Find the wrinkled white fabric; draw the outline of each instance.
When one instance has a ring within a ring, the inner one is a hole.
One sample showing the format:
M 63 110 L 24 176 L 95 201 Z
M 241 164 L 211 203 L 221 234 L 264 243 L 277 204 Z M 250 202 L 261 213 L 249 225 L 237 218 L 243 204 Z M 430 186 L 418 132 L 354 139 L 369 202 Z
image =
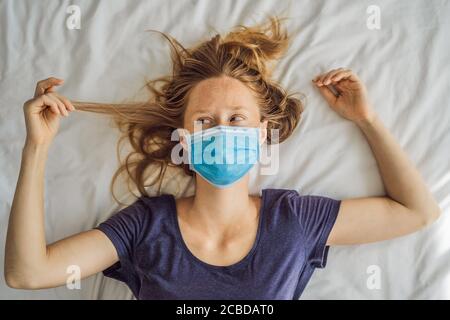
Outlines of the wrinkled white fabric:
M 224 34 L 237 24 L 251 24 L 262 21 L 267 14 L 288 15 L 292 18 L 284 23 L 293 39 L 288 52 L 280 61 L 274 75 L 291 92 L 305 93 L 307 103 L 301 122 L 290 138 L 280 146 L 280 172 L 273 176 L 255 176 L 256 169 L 251 171 L 251 193 L 256 194 L 264 187 L 297 189 L 302 194 L 317 194 L 341 199 L 384 194 L 382 182 L 371 150 L 358 128 L 333 112 L 310 82 L 319 73 L 335 67 L 350 67 L 364 80 L 376 111 L 417 166 L 443 210 L 443 215 L 434 225 L 418 233 L 397 239 L 366 245 L 331 247 L 327 267 L 316 271 L 301 299 L 419 299 L 423 298 L 450 299 L 450 163 L 449 159 L 450 141 L 450 44 L 448 40 L 450 1 L 268 1 L 147 1 L 143 2 L 113 1 L 1 1 L 0 6 L 0 165 L 2 172 L 0 182 L 0 232 L 4 244 L 8 217 L 18 175 L 25 132 L 22 104 L 33 95 L 36 81 L 52 76 L 66 79 L 59 92 L 74 100 L 109 102 L 139 99 L 145 80 L 170 73 L 169 45 L 159 34 L 144 30 L 155 29 L 169 33 L 187 46 L 209 38 L 217 31 Z M 95 226 L 118 209 L 110 195 L 109 185 L 117 164 L 115 150 L 118 133 L 104 116 L 77 112 L 62 120 L 60 130 L 51 147 L 46 169 L 45 196 L 47 242 L 51 242 Z M 28 291 L 10 289 L 0 280 L 0 298 L 20 299 L 130 299 L 131 293 L 123 284 L 98 274 L 82 281 L 80 290 L 70 290 L 63 286 L 55 289 Z M 193 186 L 191 179 L 182 177 L 165 186 L 165 190 L 178 196 L 192 194 Z M 65 12 L 71 3 L 80 6 L 81 28 L 71 30 L 65 26 L 70 14 Z M 381 29 L 371 30 L 367 26 L 369 5 L 378 5 L 381 11 Z M 379 276 L 380 289 L 369 289 L 374 276 Z M 0 249 L 0 258 L 4 259 L 4 245 Z

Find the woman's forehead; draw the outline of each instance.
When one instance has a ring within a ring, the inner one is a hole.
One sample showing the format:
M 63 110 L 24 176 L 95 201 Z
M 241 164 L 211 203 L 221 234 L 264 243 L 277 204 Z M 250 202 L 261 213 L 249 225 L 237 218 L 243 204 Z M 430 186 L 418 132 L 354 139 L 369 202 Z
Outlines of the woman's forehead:
M 257 101 L 252 91 L 244 84 L 240 81 L 236 79 L 224 76 L 219 78 L 213 78 L 201 81 L 194 87 L 189 96 L 188 106 L 189 112 L 196 112 L 202 110 L 214 109 L 219 106 L 234 108 L 239 106 L 243 107 L 248 106 L 257 106 Z

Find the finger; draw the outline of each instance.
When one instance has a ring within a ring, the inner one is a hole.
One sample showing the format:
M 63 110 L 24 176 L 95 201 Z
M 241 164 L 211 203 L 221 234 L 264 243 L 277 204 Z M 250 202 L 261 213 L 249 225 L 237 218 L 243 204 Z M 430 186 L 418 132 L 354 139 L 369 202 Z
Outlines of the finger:
M 75 107 L 73 105 L 70 100 L 63 96 L 59 95 L 59 97 L 69 111 L 75 111 Z
M 341 95 L 342 95 L 343 92 L 341 87 L 337 86 L 339 85 L 335 83 L 335 84 L 326 85 L 326 86 L 333 94 L 336 98 Z
M 332 81 L 337 82 L 341 81 L 342 80 L 349 79 L 351 75 L 351 71 L 349 70 L 345 70 L 341 72 L 340 72 L 333 76 Z
M 316 75 L 312 80 L 314 82 L 315 82 L 319 79 L 320 75 Z
M 323 78 L 327 73 L 324 73 L 320 74 L 315 77 L 314 77 L 312 81 L 316 83 L 319 83 L 319 79 L 320 81 L 322 77 Z
M 338 68 L 340 69 L 336 69 L 329 72 L 323 80 L 323 84 L 326 85 L 327 85 L 331 84 L 331 78 L 335 76 L 337 74 L 344 70 L 343 68 Z
M 60 111 L 60 115 L 65 116 L 66 116 L 66 113 L 64 104 L 56 98 L 47 93 L 46 96 L 57 104 L 58 110 Z
M 67 110 L 67 108 L 63 101 L 57 97 L 53 97 L 56 98 L 58 100 L 58 104 L 61 109 L 62 109 L 64 116 L 69 116 L 69 110 Z
M 39 82 L 38 83 L 36 87 L 35 93 L 35 97 L 42 95 L 48 92 L 53 92 L 54 90 L 54 86 L 62 84 L 63 80 L 54 78 L 48 78 L 50 79 L 43 80 Z
M 324 78 L 325 78 L 328 73 L 327 71 L 327 73 L 323 73 L 317 76 L 315 82 L 320 86 L 324 85 L 323 84 L 323 82 L 322 82 Z
M 331 73 L 335 71 L 335 69 L 334 69 L 332 70 L 331 70 L 322 74 L 317 77 L 316 82 L 319 86 L 321 86 L 325 85 L 324 82 L 325 78 Z
M 63 96 L 55 92 L 52 92 L 51 94 L 56 96 L 59 100 L 61 100 L 64 105 L 65 105 L 66 109 L 70 112 L 75 110 L 75 108 L 71 102 L 70 101 L 70 100 Z
M 330 89 L 326 86 L 321 85 L 323 86 L 318 86 L 318 88 L 321 94 L 325 99 L 329 105 L 333 105 L 336 101 L 337 98 L 336 97 Z
M 40 81 L 39 80 L 36 86 L 35 93 L 34 97 L 45 94 L 48 90 L 53 90 L 53 86 L 61 85 L 62 84 L 64 80 L 62 79 L 57 78 L 53 77 L 48 78 Z
M 355 74 L 350 70 L 347 69 L 335 75 L 332 80 L 336 82 L 346 79 L 353 81 L 357 81 L 359 80 Z
M 347 90 L 345 86 L 345 84 L 343 84 L 342 80 L 346 80 L 348 79 L 344 78 L 339 82 L 334 84 L 334 86 L 337 90 L 339 93 L 340 94 L 344 94 Z
M 56 114 L 59 115 L 61 115 L 58 106 L 56 102 L 45 95 L 41 95 L 39 98 L 42 103 L 42 105 L 50 107 L 51 111 Z
M 51 94 L 45 94 L 48 98 L 54 101 L 57 104 L 59 111 L 60 109 L 61 115 L 68 117 L 68 113 L 65 106 L 57 97 L 50 93 Z

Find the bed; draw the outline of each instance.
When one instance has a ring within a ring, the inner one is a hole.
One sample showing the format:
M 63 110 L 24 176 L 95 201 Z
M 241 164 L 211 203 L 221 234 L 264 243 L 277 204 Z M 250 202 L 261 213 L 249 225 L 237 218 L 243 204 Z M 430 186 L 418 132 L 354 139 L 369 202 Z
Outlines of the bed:
M 53 75 L 66 80 L 59 92 L 74 100 L 105 102 L 115 102 L 142 98 L 144 82 L 170 72 L 169 45 L 162 37 L 144 30 L 153 29 L 169 33 L 186 46 L 211 37 L 216 32 L 225 33 L 237 24 L 259 23 L 270 13 L 289 17 L 285 24 L 293 39 L 285 57 L 279 61 L 274 76 L 291 92 L 304 93 L 307 103 L 301 122 L 289 139 L 281 144 L 280 172 L 274 176 L 257 176 L 251 171 L 251 193 L 256 194 L 268 187 L 297 189 L 300 194 L 317 194 L 340 199 L 384 194 L 383 184 L 370 148 L 356 126 L 334 113 L 311 84 L 313 76 L 334 67 L 351 67 L 366 84 L 377 113 L 415 163 L 442 209 L 442 215 L 436 223 L 417 233 L 393 240 L 363 245 L 330 247 L 326 269 L 317 269 L 300 299 L 450 299 L 450 62 L 450 42 L 447 34 L 450 29 L 450 1 L 441 0 L 305 1 L 229 1 L 186 0 L 182 1 L 52 1 L 0 0 L 0 133 L 0 232 L 2 241 L 0 259 L 4 259 L 4 245 L 9 214 L 19 170 L 25 129 L 22 105 L 33 94 L 36 81 Z M 50 149 L 45 180 L 46 235 L 49 242 L 92 228 L 119 209 L 110 194 L 109 185 L 118 163 L 115 148 L 119 133 L 111 125 L 110 120 L 100 115 L 78 112 L 62 120 L 60 130 Z M 33 291 L 10 289 L 1 278 L 0 299 L 134 299 L 126 286 L 99 273 L 81 281 L 81 289 L 58 288 Z M 163 189 L 178 196 L 192 194 L 194 190 L 191 178 L 176 176 Z M 132 201 L 132 196 L 123 191 L 117 191 L 123 201 Z M 77 25 L 78 12 L 81 24 Z

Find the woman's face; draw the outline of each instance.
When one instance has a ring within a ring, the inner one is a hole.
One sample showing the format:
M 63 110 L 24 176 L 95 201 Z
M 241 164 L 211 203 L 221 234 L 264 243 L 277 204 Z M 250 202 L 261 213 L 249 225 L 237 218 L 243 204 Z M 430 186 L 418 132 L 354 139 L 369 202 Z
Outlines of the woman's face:
M 256 127 L 263 129 L 267 128 L 267 121 L 260 122 L 261 116 L 257 100 L 252 91 L 239 80 L 226 76 L 208 79 L 200 82 L 191 90 L 185 112 L 184 121 L 184 128 L 193 134 L 194 130 L 194 122 L 199 121 L 202 129 L 210 128 L 218 125 Z M 262 134 L 261 141 L 265 140 L 265 130 L 261 130 Z

